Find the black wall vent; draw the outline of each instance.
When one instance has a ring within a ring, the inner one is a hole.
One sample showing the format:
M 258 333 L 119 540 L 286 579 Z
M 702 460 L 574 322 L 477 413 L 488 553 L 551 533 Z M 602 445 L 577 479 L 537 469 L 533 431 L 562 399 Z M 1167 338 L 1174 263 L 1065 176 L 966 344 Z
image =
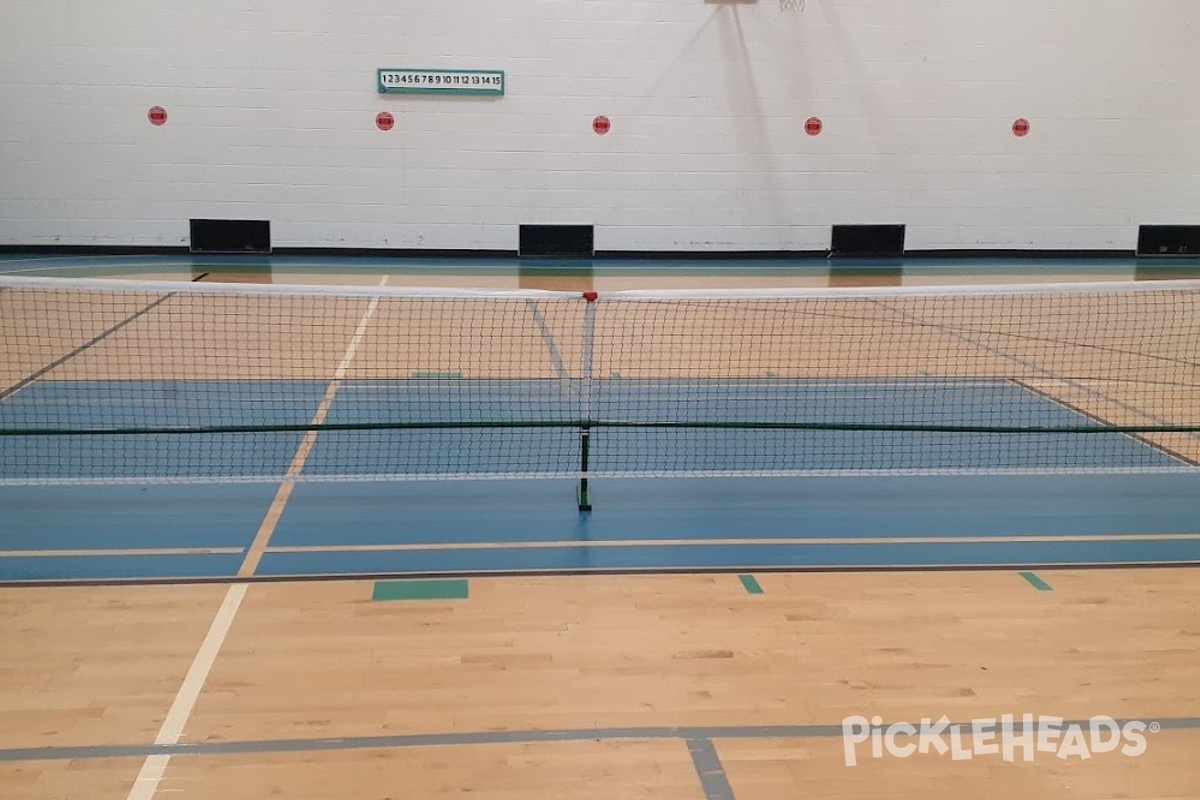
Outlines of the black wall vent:
M 594 227 L 590 225 L 520 225 L 519 256 L 523 258 L 533 257 L 572 258 L 592 258 L 594 254 Z
M 831 255 L 835 257 L 870 258 L 894 258 L 904 256 L 906 225 L 835 225 L 832 232 Z
M 269 221 L 205 219 L 191 219 L 190 224 L 190 251 L 196 253 L 270 253 L 272 248 Z

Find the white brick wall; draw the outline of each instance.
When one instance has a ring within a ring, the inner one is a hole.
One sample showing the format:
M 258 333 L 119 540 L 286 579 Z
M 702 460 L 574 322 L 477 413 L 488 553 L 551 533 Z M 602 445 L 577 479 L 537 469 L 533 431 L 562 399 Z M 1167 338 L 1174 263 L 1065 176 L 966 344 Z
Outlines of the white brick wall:
M 726 6 L 681 0 L 0 0 L 0 244 L 182 245 L 190 217 L 271 218 L 277 246 L 514 249 L 519 223 L 595 223 L 600 250 L 824 249 L 834 222 L 906 222 L 912 248 L 1133 248 L 1138 223 L 1200 223 L 1200 1 L 1167 0 L 807 0 L 804 13 L 781 14 L 775 0 Z M 509 92 L 503 99 L 378 96 L 373 79 L 377 66 L 503 69 Z M 170 123 L 154 129 L 145 114 L 156 103 L 169 109 Z M 398 122 L 389 134 L 373 127 L 377 110 L 392 110 Z M 825 134 L 808 138 L 802 124 L 812 114 L 825 119 Z M 603 138 L 590 131 L 595 114 L 610 116 L 614 130 Z M 1026 140 L 1012 137 L 1010 123 L 1022 115 L 1034 124 Z

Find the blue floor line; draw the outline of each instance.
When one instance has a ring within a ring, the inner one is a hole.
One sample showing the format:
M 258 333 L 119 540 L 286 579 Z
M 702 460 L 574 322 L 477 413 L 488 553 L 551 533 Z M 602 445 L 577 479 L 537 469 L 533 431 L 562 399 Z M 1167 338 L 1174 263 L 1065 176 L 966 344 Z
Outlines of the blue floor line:
M 712 740 L 704 737 L 692 737 L 687 739 L 686 743 L 705 796 L 705 800 L 735 800 L 734 793 Z
M 0 762 L 49 761 L 127 758 L 144 758 L 156 755 L 175 757 L 280 753 L 304 753 L 372 749 L 392 749 L 422 747 L 455 747 L 484 745 L 633 740 L 683 740 L 687 742 L 758 739 L 793 740 L 838 738 L 843 736 L 842 724 L 809 724 L 802 725 L 648 727 L 602 728 L 463 732 L 303 739 L 274 739 L 127 745 L 111 744 L 77 746 L 0 749 Z M 1190 717 L 1167 718 L 1144 715 L 1138 718 L 1114 720 L 1119 727 L 1134 721 L 1157 725 L 1160 731 L 1191 731 L 1200 729 L 1200 718 Z M 1088 730 L 1091 722 L 1085 719 L 1065 719 L 1055 729 L 1065 730 L 1073 726 Z M 717 766 L 708 754 L 701 752 L 700 765 L 711 771 Z M 1024 732 L 1024 725 L 1017 721 L 1011 729 L 1017 733 Z M 969 729 L 970 721 L 947 724 Z

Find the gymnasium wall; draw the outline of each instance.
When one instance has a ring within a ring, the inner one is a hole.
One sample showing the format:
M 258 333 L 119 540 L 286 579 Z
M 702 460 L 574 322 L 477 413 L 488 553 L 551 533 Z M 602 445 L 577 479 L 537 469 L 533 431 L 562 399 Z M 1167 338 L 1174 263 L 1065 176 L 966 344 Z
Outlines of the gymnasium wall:
M 0 4 L 0 245 L 186 245 L 189 218 L 270 219 L 276 247 L 352 247 L 514 250 L 521 223 L 591 223 L 599 250 L 824 250 L 834 223 L 907 223 L 911 249 L 1133 249 L 1139 223 L 1200 223 L 1200 2 L 1188 0 L 805 0 L 801 12 L 781 13 L 777 0 L 723 5 L 692 0 L 97 0 L 3 0 Z M 378 95 L 374 76 L 378 67 L 431 67 L 505 70 L 508 93 L 502 98 Z M 170 114 L 161 128 L 146 121 L 155 104 Z M 394 113 L 394 130 L 376 129 L 378 111 Z M 612 120 L 607 136 L 592 132 L 597 114 Z M 1013 136 L 1014 118 L 1030 120 L 1029 136 Z M 819 137 L 803 130 L 811 115 L 825 123 Z

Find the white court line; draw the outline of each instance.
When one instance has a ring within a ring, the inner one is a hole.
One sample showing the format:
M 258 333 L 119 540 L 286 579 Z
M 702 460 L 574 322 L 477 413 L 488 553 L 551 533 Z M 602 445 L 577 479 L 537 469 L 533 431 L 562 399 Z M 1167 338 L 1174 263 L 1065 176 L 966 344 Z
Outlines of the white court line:
M 191 715 L 247 591 L 248 583 L 231 585 L 195 657 L 154 741 L 154 745 L 172 745 L 178 742 Z M 317 431 L 309 431 L 301 443 L 288 471 L 288 479 L 281 486 L 255 538 L 259 557 L 273 533 L 294 485 L 290 479 L 301 472 L 315 442 Z M 319 425 L 325 420 L 338 389 L 364 338 L 379 301 L 377 297 L 372 299 L 357 328 L 314 416 L 312 424 Z M 147 756 L 126 800 L 151 800 L 156 794 L 170 760 L 169 754 Z M 387 279 L 386 275 L 378 285 L 385 286 Z M 248 563 L 253 554 L 247 554 Z
M 316 442 L 319 431 L 311 430 L 306 432 L 267 513 L 248 550 L 238 573 L 238 577 L 248 577 L 254 574 L 294 489 L 294 481 L 302 472 Z M 364 338 L 369 325 L 376 312 L 380 298 L 372 297 L 338 366 L 310 423 L 315 426 L 324 424 L 336 395 L 343 384 L 345 376 Z M 387 279 L 386 275 L 379 283 L 380 287 L 386 285 Z
M 247 590 L 248 584 L 234 584 L 230 587 L 195 657 L 154 741 L 154 745 L 172 745 L 177 743 L 192 712 Z M 170 758 L 167 754 L 147 757 L 128 795 L 128 800 L 151 800 L 156 793 Z

